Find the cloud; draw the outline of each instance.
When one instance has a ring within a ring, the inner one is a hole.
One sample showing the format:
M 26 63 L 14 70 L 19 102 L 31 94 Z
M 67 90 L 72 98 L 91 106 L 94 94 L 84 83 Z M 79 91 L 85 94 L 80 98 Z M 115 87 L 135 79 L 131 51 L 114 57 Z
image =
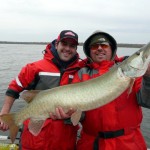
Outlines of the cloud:
M 0 40 L 4 40 L 19 41 L 21 40 L 26 41 L 48 41 L 54 39 L 61 30 L 66 29 L 71 29 L 79 34 L 79 40 L 83 41 L 95 30 L 99 29 L 110 33 L 120 42 L 140 43 L 144 43 L 148 41 L 150 37 L 150 30 L 149 28 L 150 20 L 148 16 L 149 12 L 149 8 L 150 2 L 147 0 L 125 0 L 127 1 L 113 0 L 102 1 L 96 0 L 88 0 L 84 1 L 78 0 L 59 0 L 55 1 L 43 0 L 9 0 L 5 1 L 2 1 L 0 7 L 0 17 L 1 21 L 0 36 Z

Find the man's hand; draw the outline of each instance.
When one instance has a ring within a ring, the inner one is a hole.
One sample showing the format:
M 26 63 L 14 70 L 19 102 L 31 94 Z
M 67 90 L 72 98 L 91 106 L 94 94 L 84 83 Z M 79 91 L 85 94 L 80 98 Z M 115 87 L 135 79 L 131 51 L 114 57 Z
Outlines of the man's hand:
M 50 114 L 50 118 L 54 120 L 59 119 L 66 119 L 70 117 L 75 111 L 75 109 L 74 111 L 71 107 L 67 113 L 65 113 L 63 109 L 61 108 L 63 107 L 57 107 L 55 111 L 55 114 L 51 113 Z
M 7 131 L 9 129 L 8 125 L 5 124 L 1 119 L 0 117 L 0 130 L 5 131 Z M 0 114 L 1 116 L 1 112 Z
M 15 98 L 9 96 L 5 96 L 4 102 L 1 112 L 0 110 L 0 115 L 7 114 L 9 113 L 12 106 L 14 102 Z M 7 125 L 1 120 L 1 116 L 0 118 L 0 130 L 5 131 L 9 129 L 8 125 Z

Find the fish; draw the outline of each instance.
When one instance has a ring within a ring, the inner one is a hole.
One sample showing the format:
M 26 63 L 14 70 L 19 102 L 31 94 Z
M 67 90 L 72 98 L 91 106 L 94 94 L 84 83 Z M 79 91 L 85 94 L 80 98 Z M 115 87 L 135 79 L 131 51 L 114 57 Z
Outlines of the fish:
M 71 107 L 75 112 L 70 116 L 71 121 L 74 126 L 78 124 L 81 117 L 82 112 L 98 108 L 109 103 L 122 94 L 126 90 L 128 90 L 130 95 L 133 85 L 136 78 L 140 77 L 144 75 L 148 67 L 150 60 L 150 42 L 147 44 L 125 60 L 121 63 L 112 67 L 108 72 L 98 77 L 83 82 L 65 85 L 41 91 L 26 91 L 22 94 L 22 98 L 26 99 L 28 101 L 28 105 L 23 108 L 18 112 L 0 115 L 0 117 L 9 127 L 10 134 L 10 138 L 13 144 L 19 128 L 23 123 L 26 119 L 30 119 L 28 127 L 30 132 L 35 136 L 39 134 L 41 130 L 46 119 L 51 117 L 48 115 L 51 113 L 55 114 L 55 109 L 61 106 L 66 114 Z

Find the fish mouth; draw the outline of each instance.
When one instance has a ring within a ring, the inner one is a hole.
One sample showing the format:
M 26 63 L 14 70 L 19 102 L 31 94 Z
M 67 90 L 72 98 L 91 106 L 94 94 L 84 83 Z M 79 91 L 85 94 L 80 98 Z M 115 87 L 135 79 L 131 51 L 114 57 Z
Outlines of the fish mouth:
M 139 70 L 144 70 L 144 66 L 140 68 L 139 67 L 135 67 L 130 65 L 130 68 L 138 71 Z

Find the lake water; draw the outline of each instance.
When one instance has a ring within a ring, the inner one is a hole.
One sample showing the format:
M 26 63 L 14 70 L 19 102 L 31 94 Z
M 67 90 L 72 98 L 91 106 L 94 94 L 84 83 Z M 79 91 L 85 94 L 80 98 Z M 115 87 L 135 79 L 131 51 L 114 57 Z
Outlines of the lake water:
M 14 44 L 0 44 L 0 109 L 1 109 L 5 93 L 6 90 L 9 83 L 12 79 L 16 77 L 22 67 L 26 64 L 30 62 L 32 62 L 42 58 L 43 56 L 42 52 L 45 48 L 45 45 L 32 45 Z M 150 109 L 147 109 L 143 108 L 143 114 L 142 131 L 148 147 L 150 147 Z M 137 48 L 118 48 L 118 56 L 123 56 L 130 55 L 139 49 Z M 19 99 L 15 101 L 15 103 L 12 108 L 12 111 L 17 111 L 23 107 L 24 106 L 24 102 L 21 100 Z M 82 50 L 82 47 L 80 46 L 78 47 L 78 51 L 79 53 L 81 58 L 85 58 L 85 56 Z M 5 135 L 9 133 L 0 131 L 0 135 Z

